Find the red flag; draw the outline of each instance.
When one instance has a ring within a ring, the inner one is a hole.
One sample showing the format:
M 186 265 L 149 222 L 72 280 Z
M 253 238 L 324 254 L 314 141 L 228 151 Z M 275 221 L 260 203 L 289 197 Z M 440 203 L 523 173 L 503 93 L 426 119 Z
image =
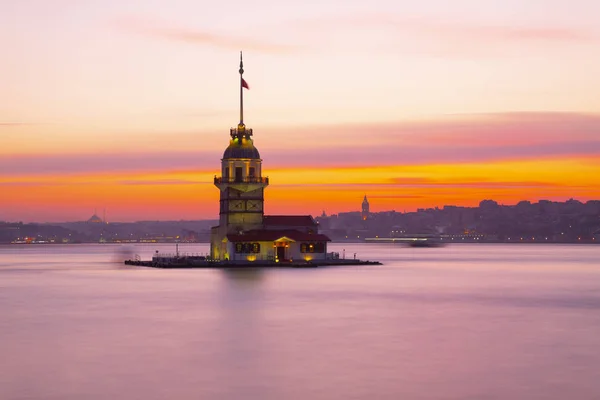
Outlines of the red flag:
M 241 83 L 242 87 L 248 89 L 249 91 L 249 86 L 247 82 L 242 78 L 241 79 Z

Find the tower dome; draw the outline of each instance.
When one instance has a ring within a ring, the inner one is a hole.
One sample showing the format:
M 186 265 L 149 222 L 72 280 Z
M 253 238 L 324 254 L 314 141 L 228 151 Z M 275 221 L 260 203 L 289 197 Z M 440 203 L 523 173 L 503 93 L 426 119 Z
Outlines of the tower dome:
M 240 138 L 236 137 L 231 140 L 229 145 L 226 149 L 223 155 L 223 159 L 260 159 L 260 155 L 258 150 L 254 147 L 252 139 Z

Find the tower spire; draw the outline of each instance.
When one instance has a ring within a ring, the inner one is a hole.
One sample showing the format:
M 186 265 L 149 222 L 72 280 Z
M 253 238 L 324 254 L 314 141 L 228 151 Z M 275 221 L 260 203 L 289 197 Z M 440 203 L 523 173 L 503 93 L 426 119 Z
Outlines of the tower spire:
M 244 84 L 243 75 L 244 71 L 243 66 L 243 62 L 242 51 L 240 51 L 240 65 L 239 69 L 240 77 L 240 118 L 239 127 L 242 128 L 244 127 L 243 112 L 243 88 Z

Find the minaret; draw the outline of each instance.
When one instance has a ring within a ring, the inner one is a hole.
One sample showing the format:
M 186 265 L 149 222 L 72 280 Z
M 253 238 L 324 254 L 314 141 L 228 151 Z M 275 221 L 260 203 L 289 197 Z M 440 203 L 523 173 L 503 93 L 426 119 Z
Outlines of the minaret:
M 237 233 L 254 229 L 261 229 L 263 225 L 264 207 L 264 189 L 268 184 L 268 177 L 262 177 L 262 162 L 258 150 L 254 146 L 252 138 L 252 129 L 247 129 L 244 123 L 243 106 L 243 88 L 249 89 L 243 77 L 244 72 L 242 56 L 240 52 L 240 64 L 239 68 L 240 80 L 240 120 L 236 128 L 230 128 L 230 141 L 221 161 L 221 177 L 214 176 L 214 184 L 220 189 L 220 223 L 215 238 L 211 242 L 211 256 L 218 259 L 223 257 L 224 247 L 216 241 L 222 242 L 228 233 Z
M 366 194 L 362 203 L 362 213 L 361 211 L 362 220 L 365 221 L 368 219 L 369 215 L 369 203 L 367 199 L 367 198 Z

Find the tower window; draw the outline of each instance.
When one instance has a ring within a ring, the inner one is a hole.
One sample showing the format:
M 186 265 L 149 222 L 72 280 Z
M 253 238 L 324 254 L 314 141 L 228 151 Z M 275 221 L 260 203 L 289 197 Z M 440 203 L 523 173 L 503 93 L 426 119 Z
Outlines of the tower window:
M 236 182 L 242 182 L 243 180 L 243 168 L 241 167 L 236 167 L 235 170 L 235 178 Z
M 226 167 L 224 171 L 224 177 L 227 178 L 229 177 L 229 167 Z
M 255 177 L 255 169 L 254 167 L 250 167 L 249 170 L 249 176 L 251 177 Z

